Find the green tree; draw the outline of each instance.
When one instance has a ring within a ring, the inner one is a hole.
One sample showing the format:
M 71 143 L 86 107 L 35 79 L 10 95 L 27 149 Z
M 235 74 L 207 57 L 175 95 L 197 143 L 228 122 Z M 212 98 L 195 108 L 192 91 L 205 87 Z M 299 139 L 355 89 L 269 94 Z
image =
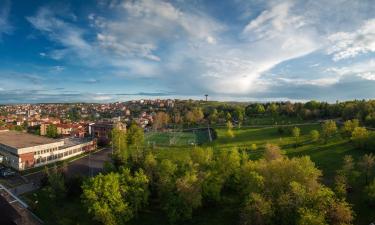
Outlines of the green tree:
M 303 208 L 299 210 L 300 217 L 298 220 L 297 225 L 327 225 L 327 223 L 323 214 L 317 210 L 314 210 Z
M 244 225 L 264 225 L 271 224 L 273 214 L 272 203 L 271 201 L 266 199 L 261 195 L 257 193 L 251 193 L 248 199 L 245 203 L 245 205 L 241 212 L 241 224 Z
M 146 206 L 148 202 L 149 192 L 148 188 L 149 180 L 142 170 L 136 171 L 132 177 L 129 169 L 123 168 L 120 172 L 120 178 L 119 176 L 120 182 L 122 195 L 126 203 L 128 203 L 132 210 L 133 214 L 137 215 L 138 211 L 143 207 Z
M 280 147 L 276 145 L 267 143 L 265 147 L 264 158 L 268 161 L 280 159 L 284 158 L 283 157 Z
M 295 126 L 292 130 L 292 134 L 295 139 L 295 147 L 297 147 L 301 131 L 300 128 L 296 127 Z
M 320 138 L 320 134 L 319 131 L 315 130 L 312 130 L 310 133 L 310 137 L 313 142 L 317 142 Z
M 375 164 L 375 156 L 371 153 L 369 154 L 365 154 L 359 162 L 359 166 L 363 169 L 365 177 L 365 182 L 367 186 L 368 182 L 368 181 L 372 171 L 371 171 Z
M 322 125 L 322 135 L 325 141 L 325 143 L 327 143 L 329 138 L 333 136 L 337 131 L 337 129 L 336 122 L 332 120 L 328 120 L 330 121 L 325 121 Z
M 51 198 L 56 200 L 57 201 L 62 199 L 65 197 L 66 193 L 65 179 L 63 174 L 60 170 L 59 172 L 57 165 L 55 164 L 51 170 L 46 169 L 45 171 L 47 175 L 48 185 L 47 189 Z
M 371 204 L 375 204 L 375 178 L 367 187 L 366 185 L 365 192 L 367 201 Z
M 228 120 L 226 124 L 227 128 L 227 136 L 231 138 L 233 138 L 235 136 L 233 131 L 233 127 L 232 123 Z
M 343 126 L 342 128 L 342 132 L 345 137 L 350 137 L 355 128 L 359 127 L 359 120 L 357 119 L 352 119 L 354 120 L 349 120 L 345 121 Z
M 126 131 L 115 128 L 114 128 L 111 133 L 111 142 L 113 149 L 113 157 L 115 166 L 119 167 L 118 166 L 126 164 L 127 161 L 129 157 L 128 148 L 127 150 L 128 145 L 127 136 Z
M 353 131 L 351 137 L 351 139 L 355 145 L 359 148 L 363 149 L 364 148 L 369 137 L 369 134 L 366 128 L 362 127 L 356 127 Z
M 96 220 L 104 224 L 113 225 L 124 224 L 137 214 L 140 208 L 147 204 L 148 196 L 148 180 L 143 171 L 138 171 L 132 176 L 129 169 L 123 169 L 118 173 L 110 173 L 105 175 L 101 174 L 85 181 L 82 187 L 83 191 L 82 197 L 83 201 L 89 212 L 94 218 Z
M 214 124 L 215 123 L 217 122 L 218 118 L 218 113 L 217 109 L 213 109 L 209 115 L 209 119 L 210 123 Z
M 82 187 L 83 191 L 82 197 L 85 205 L 88 210 L 88 213 L 92 215 L 94 219 L 104 224 L 109 225 L 117 225 L 124 224 L 128 221 L 133 217 L 133 211 L 128 203 L 123 200 L 122 192 L 120 182 L 119 174 L 114 173 L 110 173 L 106 175 L 100 174 L 97 176 L 88 180 L 84 183 Z
M 256 113 L 259 114 L 264 114 L 266 110 L 265 109 L 263 105 L 261 104 L 257 104 L 255 110 Z
M 47 126 L 46 131 L 46 135 L 47 137 L 54 138 L 58 137 L 57 129 L 56 125 L 52 124 L 51 124 Z
M 139 147 L 143 145 L 144 141 L 144 132 L 142 128 L 137 125 L 138 124 L 133 123 L 128 130 L 127 135 L 127 142 L 128 146 L 134 146 L 138 148 Z
M 255 143 L 251 144 L 250 149 L 250 150 L 255 151 L 259 148 L 257 146 Z

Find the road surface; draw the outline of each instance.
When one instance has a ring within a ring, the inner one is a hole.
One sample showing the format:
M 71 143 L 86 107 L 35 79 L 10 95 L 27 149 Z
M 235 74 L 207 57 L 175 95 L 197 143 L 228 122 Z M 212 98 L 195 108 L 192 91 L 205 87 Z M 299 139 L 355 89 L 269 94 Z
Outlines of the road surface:
M 101 150 L 87 155 L 83 157 L 68 163 L 66 172 L 66 176 L 70 177 L 79 176 L 94 176 L 101 172 L 103 168 L 105 162 L 110 160 L 110 156 L 111 150 L 110 148 L 105 148 Z M 44 176 L 44 171 L 42 170 L 37 172 L 25 175 L 24 176 L 28 182 L 17 186 L 18 187 L 11 188 L 10 191 L 17 196 L 31 191 L 37 190 L 39 187 L 40 181 Z

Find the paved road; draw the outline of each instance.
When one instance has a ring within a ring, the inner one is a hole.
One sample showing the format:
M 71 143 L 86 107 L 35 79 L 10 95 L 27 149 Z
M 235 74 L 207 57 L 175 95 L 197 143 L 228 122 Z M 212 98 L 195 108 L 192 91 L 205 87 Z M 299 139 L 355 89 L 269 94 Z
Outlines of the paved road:
M 81 158 L 75 161 L 71 162 L 68 166 L 67 172 L 67 176 L 71 177 L 76 175 L 89 176 L 97 175 L 99 173 L 103 170 L 104 162 L 109 161 L 110 157 L 111 150 L 110 148 L 106 148 L 98 152 L 87 155 L 83 158 Z
M 97 152 L 86 155 L 84 157 L 68 163 L 66 174 L 69 177 L 73 177 L 78 175 L 83 176 L 93 176 L 99 174 L 103 169 L 104 163 L 110 159 L 111 148 L 105 148 Z M 17 195 L 17 196 L 28 192 L 33 191 L 39 188 L 40 181 L 44 175 L 44 170 L 38 172 L 30 174 L 24 176 L 28 182 L 18 186 L 10 189 L 13 194 Z

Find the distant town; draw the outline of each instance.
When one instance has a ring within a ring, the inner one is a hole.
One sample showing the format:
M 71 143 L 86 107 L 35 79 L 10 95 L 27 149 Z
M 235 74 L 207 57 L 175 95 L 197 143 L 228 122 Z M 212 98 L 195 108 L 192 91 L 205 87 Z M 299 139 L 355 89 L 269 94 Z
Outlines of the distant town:
M 6 105 L 0 106 L 0 161 L 8 165 L 17 170 L 22 170 L 43 165 L 72 157 L 84 152 L 96 149 L 97 144 L 102 145 L 108 143 L 109 135 L 114 127 L 119 127 L 125 131 L 127 124 L 134 123 L 145 129 L 152 124 L 153 117 L 157 111 L 167 111 L 174 107 L 176 100 L 156 100 L 141 100 L 126 102 L 120 102 L 104 104 L 90 104 L 86 103 L 68 104 L 28 104 Z

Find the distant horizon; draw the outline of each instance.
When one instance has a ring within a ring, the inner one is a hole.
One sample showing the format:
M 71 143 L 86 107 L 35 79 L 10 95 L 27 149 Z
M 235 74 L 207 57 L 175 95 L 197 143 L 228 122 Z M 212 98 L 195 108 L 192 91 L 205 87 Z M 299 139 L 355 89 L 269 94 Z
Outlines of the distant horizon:
M 375 98 L 375 5 L 372 0 L 353 1 L 349 0 L 315 1 L 279 0 L 262 1 L 254 0 L 220 1 L 140 0 L 136 1 L 116 0 L 59 1 L 51 0 L 26 1 L 20 0 L 1 0 L 0 8 L 0 102 L 4 104 L 26 102 L 109 102 L 122 101 L 132 98 L 179 96 L 183 98 L 196 98 L 205 93 L 221 101 L 263 101 L 269 99 L 280 99 L 294 101 L 304 101 L 311 99 L 332 102 L 353 99 Z
M 4 103 L 0 102 L 0 105 L 24 105 L 29 104 L 33 105 L 42 104 L 103 104 L 122 103 L 134 101 L 145 100 L 170 100 L 189 101 L 187 100 L 200 101 L 204 102 L 207 101 L 203 98 L 172 98 L 164 97 L 166 98 L 160 97 L 161 98 L 154 97 L 156 98 L 145 98 L 131 99 L 120 101 L 106 101 L 94 102 L 82 101 L 60 102 L 24 102 Z M 275 102 L 275 103 L 279 102 L 304 103 L 311 101 L 324 102 L 331 104 L 338 102 L 362 101 L 363 100 L 367 101 L 371 100 L 375 100 L 375 99 L 349 99 L 345 100 L 327 101 L 314 99 L 302 100 L 279 99 L 268 99 L 254 100 L 256 99 L 250 100 L 232 100 L 208 99 L 208 102 L 212 102 L 233 103 L 271 103 Z

